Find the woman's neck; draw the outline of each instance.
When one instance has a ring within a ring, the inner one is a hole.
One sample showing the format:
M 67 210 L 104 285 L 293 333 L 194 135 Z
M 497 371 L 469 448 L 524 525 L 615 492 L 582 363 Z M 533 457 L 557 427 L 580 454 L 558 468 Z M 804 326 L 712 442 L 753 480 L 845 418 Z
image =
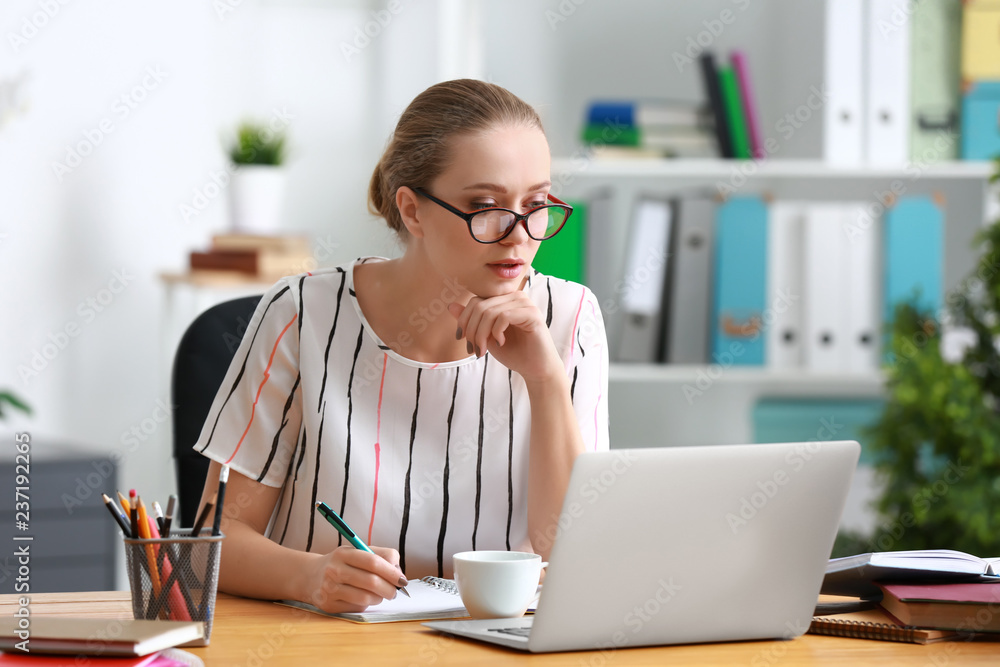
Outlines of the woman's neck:
M 471 295 L 453 279 L 442 276 L 411 253 L 405 253 L 402 257 L 386 261 L 356 265 L 354 277 L 358 302 L 369 324 L 383 342 L 400 355 L 419 362 L 432 363 L 458 360 L 468 356 L 465 340 L 456 340 L 457 323 L 447 309 L 451 302 L 466 304 Z

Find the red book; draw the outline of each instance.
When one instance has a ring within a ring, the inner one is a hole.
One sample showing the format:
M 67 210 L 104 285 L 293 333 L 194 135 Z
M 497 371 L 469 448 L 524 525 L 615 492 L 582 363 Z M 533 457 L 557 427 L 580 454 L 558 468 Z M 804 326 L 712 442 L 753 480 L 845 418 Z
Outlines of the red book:
M 955 630 L 961 633 L 1000 632 L 1000 583 L 953 583 L 949 584 L 878 584 L 883 592 L 882 607 L 904 624 L 919 627 Z

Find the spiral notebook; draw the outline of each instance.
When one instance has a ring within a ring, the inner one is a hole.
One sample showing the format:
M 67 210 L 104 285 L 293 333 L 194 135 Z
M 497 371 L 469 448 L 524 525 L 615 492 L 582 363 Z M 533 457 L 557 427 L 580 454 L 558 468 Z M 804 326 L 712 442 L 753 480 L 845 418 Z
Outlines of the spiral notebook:
M 364 612 L 348 613 L 327 613 L 307 603 L 289 600 L 279 600 L 279 604 L 299 608 L 326 616 L 364 623 L 461 618 L 469 615 L 462 603 L 454 580 L 428 576 L 418 580 L 411 580 L 406 587 L 410 597 L 399 594 L 393 600 L 385 600 L 378 605 L 370 606 Z
M 811 634 L 828 635 L 853 638 L 925 644 L 941 641 L 957 639 L 958 633 L 942 630 L 918 628 L 904 625 L 879 606 L 871 609 L 823 616 L 814 616 L 807 632 Z

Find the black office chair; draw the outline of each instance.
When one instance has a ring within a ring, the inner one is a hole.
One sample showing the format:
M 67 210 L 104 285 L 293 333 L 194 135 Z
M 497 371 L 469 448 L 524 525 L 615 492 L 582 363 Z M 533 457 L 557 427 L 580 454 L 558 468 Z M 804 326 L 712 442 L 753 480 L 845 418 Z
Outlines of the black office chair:
M 180 526 L 193 526 L 210 461 L 194 449 L 213 402 L 261 296 L 248 296 L 215 305 L 198 316 L 188 327 L 179 344 L 172 369 L 171 398 L 173 406 L 173 453 L 176 468 Z

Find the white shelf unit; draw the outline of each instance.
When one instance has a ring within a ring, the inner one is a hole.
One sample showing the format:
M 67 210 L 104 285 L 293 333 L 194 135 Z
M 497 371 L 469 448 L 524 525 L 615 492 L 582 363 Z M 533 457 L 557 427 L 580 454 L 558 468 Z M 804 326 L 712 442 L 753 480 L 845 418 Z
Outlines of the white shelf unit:
M 577 156 L 553 160 L 552 176 L 562 198 L 585 199 L 597 190 L 607 190 L 612 198 L 612 219 L 605 229 L 588 228 L 588 234 L 598 234 L 607 250 L 608 276 L 622 276 L 633 202 L 638 194 L 677 194 L 699 190 L 718 191 L 720 183 L 729 183 L 733 173 L 744 174 L 738 193 L 764 192 L 776 198 L 876 201 L 879 194 L 894 187 L 905 194 L 933 194 L 943 199 L 945 210 L 945 292 L 954 289 L 973 267 L 978 255 L 971 246 L 973 236 L 985 221 L 990 190 L 987 183 L 992 167 L 989 163 L 959 162 L 933 165 L 916 173 L 913 168 L 842 168 L 829 166 L 817 160 L 775 160 L 752 163 L 730 160 L 587 160 Z M 714 363 L 702 366 L 613 363 L 610 375 L 611 427 L 616 446 L 644 446 L 749 442 L 752 438 L 751 412 L 756 401 L 764 396 L 875 398 L 885 390 L 882 371 L 859 375 L 814 373 L 807 370 L 781 370 Z M 613 284 L 591 284 L 604 312 L 611 350 L 616 350 L 621 328 L 620 295 Z
M 607 254 L 606 275 L 622 277 L 632 203 L 638 193 L 668 194 L 735 183 L 739 192 L 766 192 L 776 198 L 874 201 L 894 184 L 906 194 L 939 194 L 944 198 L 946 221 L 944 288 L 951 291 L 973 267 L 977 257 L 970 240 L 986 219 L 997 214 L 988 198 L 989 163 L 954 162 L 929 166 L 835 168 L 823 163 L 824 113 L 814 104 L 825 80 L 825 3 L 838 0 L 735 2 L 731 0 L 576 2 L 541 8 L 531 0 L 482 1 L 480 30 L 484 78 L 509 88 L 539 109 L 553 153 L 553 193 L 564 198 L 583 198 L 598 187 L 611 189 L 613 222 L 602 238 Z M 580 150 L 579 136 L 587 105 L 596 99 L 704 101 L 704 92 L 697 57 L 707 47 L 723 63 L 734 48 L 746 54 L 763 136 L 778 143 L 766 161 L 702 160 L 591 160 Z M 876 397 L 884 391 L 881 372 L 861 377 L 831 377 L 734 367 L 723 370 L 706 391 L 689 404 L 682 390 L 714 367 L 638 367 L 613 364 L 610 397 L 612 439 L 615 447 L 743 442 L 751 438 L 750 411 L 757 398 L 767 395 Z M 611 345 L 617 344 L 619 314 L 604 308 Z M 603 305 L 615 299 L 613 279 L 610 285 L 591 285 Z

